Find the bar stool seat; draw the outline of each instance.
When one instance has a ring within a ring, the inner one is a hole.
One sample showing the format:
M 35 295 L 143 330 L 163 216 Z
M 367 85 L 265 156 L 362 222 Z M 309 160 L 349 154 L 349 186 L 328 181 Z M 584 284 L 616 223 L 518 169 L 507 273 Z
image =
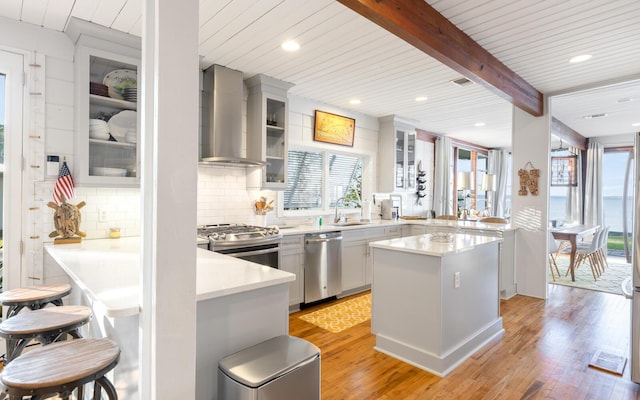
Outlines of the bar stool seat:
M 8 307 L 7 315 L 7 319 L 12 317 L 19 313 L 25 307 L 35 311 L 44 307 L 48 304 L 52 304 L 58 306 L 62 306 L 62 298 L 68 295 L 71 291 L 71 286 L 68 284 L 61 284 L 57 285 L 43 285 L 26 287 L 13 289 L 0 293 L 0 304 Z
M 7 350 L 5 364 L 10 362 L 21 354 L 25 347 L 32 341 L 38 341 L 45 346 L 65 337 L 67 333 L 74 338 L 80 338 L 79 328 L 89 322 L 92 316 L 91 311 L 88 307 L 80 306 L 60 306 L 58 307 L 49 307 L 27 313 L 21 313 L 0 323 L 0 337 L 6 338 L 6 346 Z
M 117 394 L 113 384 L 104 376 L 119 362 L 120 350 L 116 343 L 108 339 L 82 338 L 69 341 L 58 342 L 32 350 L 18 357 L 5 367 L 0 376 L 0 380 L 11 400 L 23 399 L 24 395 L 33 400 L 56 394 L 63 398 L 69 397 L 73 391 L 77 389 L 76 398 L 80 399 L 84 398 L 84 384 L 94 381 L 94 399 L 100 399 L 103 389 L 110 400 L 117 400 Z

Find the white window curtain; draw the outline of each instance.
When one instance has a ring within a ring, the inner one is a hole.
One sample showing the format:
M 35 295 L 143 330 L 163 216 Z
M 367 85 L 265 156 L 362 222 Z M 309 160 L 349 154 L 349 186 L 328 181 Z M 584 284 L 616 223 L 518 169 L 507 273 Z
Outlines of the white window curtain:
M 585 202 L 584 223 L 588 225 L 603 225 L 603 206 L 602 175 L 604 147 L 601 143 L 592 142 L 588 144 L 587 154 L 585 192 Z
M 434 191 L 434 210 L 436 215 L 455 214 L 453 206 L 453 149 L 451 145 L 451 139 L 447 137 L 438 137 L 435 144 L 435 168 Z
M 508 158 L 509 152 L 505 150 L 489 150 L 488 155 L 488 173 L 491 173 L 495 175 L 496 183 L 496 190 L 487 194 L 492 208 L 489 213 L 493 216 L 503 216 L 507 215 L 505 207 L 506 202 L 508 173 Z

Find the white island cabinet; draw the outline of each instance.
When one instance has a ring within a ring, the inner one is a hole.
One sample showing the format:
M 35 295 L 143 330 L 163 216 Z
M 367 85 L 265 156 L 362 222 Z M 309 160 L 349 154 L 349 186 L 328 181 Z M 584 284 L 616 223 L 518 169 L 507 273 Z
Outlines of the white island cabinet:
M 372 317 L 371 329 L 376 338 L 375 348 L 379 351 L 440 376 L 446 375 L 490 340 L 503 332 L 502 319 L 499 314 L 498 270 L 500 238 L 473 235 L 451 234 L 452 241 L 438 241 L 430 234 L 426 234 L 371 243 L 373 254 Z
M 197 273 L 196 296 L 197 303 L 196 340 L 196 400 L 217 399 L 217 365 L 221 358 L 276 336 L 288 334 L 288 288 L 295 276 L 287 272 L 197 248 Z M 83 333 L 85 337 L 108 337 L 117 342 L 121 349 L 121 358 L 114 370 L 114 382 L 120 399 L 138 398 L 138 351 L 140 300 L 140 267 L 141 259 L 140 238 L 85 240 L 81 244 L 45 245 L 45 283 L 69 282 L 72 286 L 72 293 L 65 303 L 88 305 L 93 311 L 92 321 Z M 163 356 L 170 361 L 172 351 L 180 351 L 180 346 L 190 345 L 186 337 Z

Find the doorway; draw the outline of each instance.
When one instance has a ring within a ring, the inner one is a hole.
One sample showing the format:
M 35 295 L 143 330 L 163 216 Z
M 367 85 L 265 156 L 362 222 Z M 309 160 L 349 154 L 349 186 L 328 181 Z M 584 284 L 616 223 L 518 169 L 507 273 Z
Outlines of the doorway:
M 21 286 L 22 264 L 21 246 L 22 230 L 22 178 L 23 140 L 24 76 L 24 55 L 0 49 L 0 169 L 1 194 L 0 209 L 0 240 L 2 240 L 1 258 L 2 266 L 2 287 L 8 289 Z

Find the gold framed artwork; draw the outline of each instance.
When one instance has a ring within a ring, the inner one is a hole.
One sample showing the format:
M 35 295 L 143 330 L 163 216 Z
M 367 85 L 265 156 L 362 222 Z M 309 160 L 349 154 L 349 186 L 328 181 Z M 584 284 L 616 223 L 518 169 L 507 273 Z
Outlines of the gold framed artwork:
M 355 119 L 317 110 L 315 112 L 315 119 L 314 140 L 317 141 L 353 147 L 355 124 Z

